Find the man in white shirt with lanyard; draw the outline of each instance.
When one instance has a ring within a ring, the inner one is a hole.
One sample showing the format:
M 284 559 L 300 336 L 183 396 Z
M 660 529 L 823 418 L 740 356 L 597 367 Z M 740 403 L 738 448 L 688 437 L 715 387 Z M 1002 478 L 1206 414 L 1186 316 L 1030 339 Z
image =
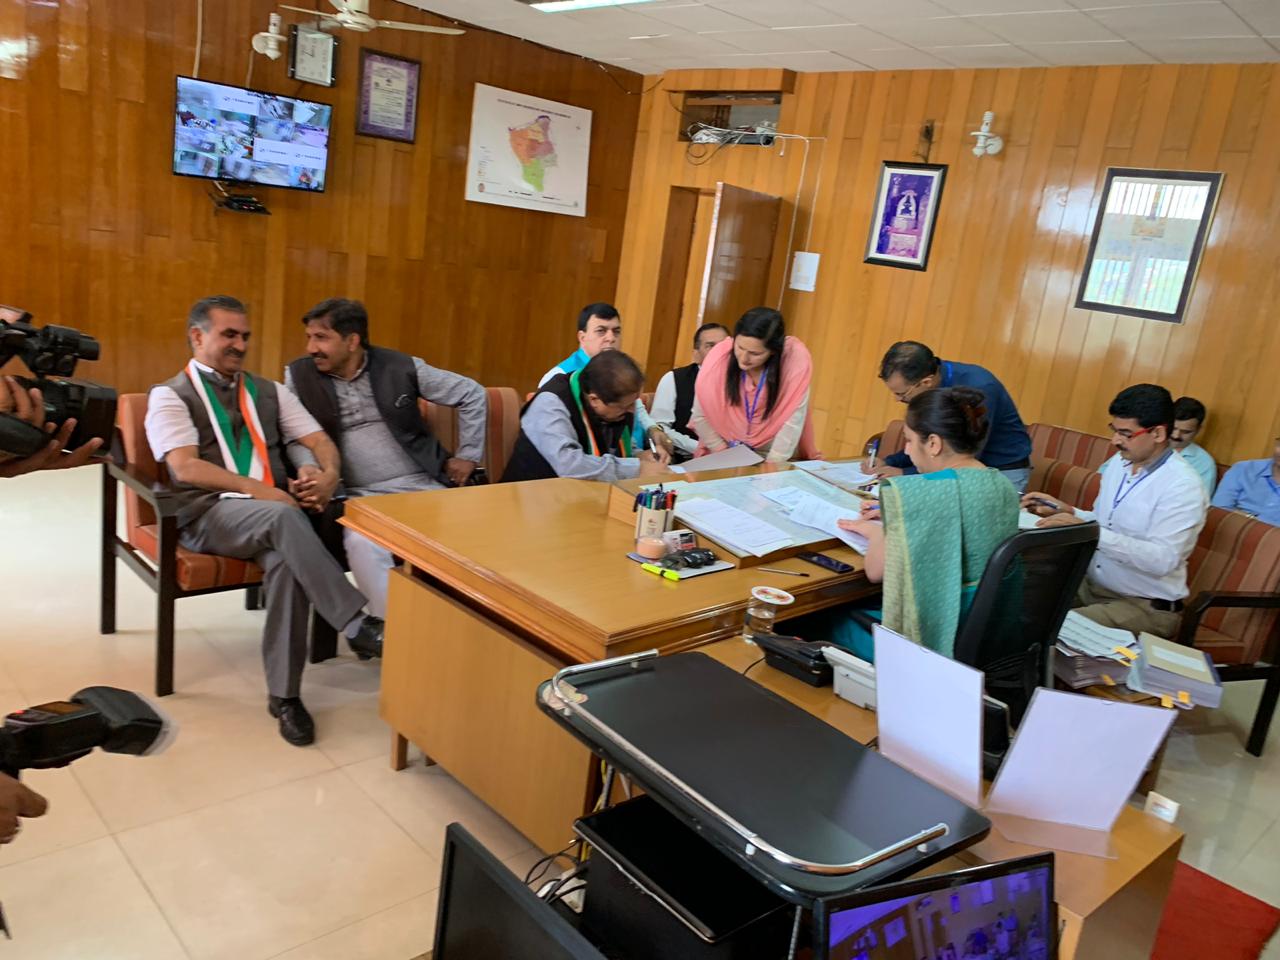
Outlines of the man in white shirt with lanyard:
M 1188 594 L 1187 562 L 1206 519 L 1209 498 L 1196 471 L 1170 448 L 1170 435 L 1174 418 L 1174 400 L 1164 387 L 1141 383 L 1123 390 L 1110 405 L 1112 441 L 1121 454 L 1106 463 L 1093 512 L 1073 509 L 1040 492 L 1026 493 L 1022 506 L 1045 518 L 1039 524 L 1040 528 L 1097 521 L 1101 527 L 1098 547 L 1076 599 L 1078 612 L 1100 624 L 1170 638 L 1177 632 L 1184 601 Z

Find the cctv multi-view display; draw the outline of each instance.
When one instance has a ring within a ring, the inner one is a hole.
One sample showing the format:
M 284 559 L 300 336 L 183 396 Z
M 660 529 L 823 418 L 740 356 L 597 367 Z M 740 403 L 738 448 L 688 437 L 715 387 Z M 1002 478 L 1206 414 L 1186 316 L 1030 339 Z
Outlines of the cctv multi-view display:
M 179 76 L 177 83 L 173 169 L 174 174 L 322 192 L 325 188 L 332 106 L 300 99 Z

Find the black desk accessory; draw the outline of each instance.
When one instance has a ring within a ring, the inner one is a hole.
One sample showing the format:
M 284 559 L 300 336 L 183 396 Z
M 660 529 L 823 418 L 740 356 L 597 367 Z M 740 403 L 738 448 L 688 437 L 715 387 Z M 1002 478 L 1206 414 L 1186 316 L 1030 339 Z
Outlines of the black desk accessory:
M 793 908 L 646 794 L 575 821 L 574 832 L 592 846 L 582 925 L 606 951 L 631 960 L 777 960 L 787 955 L 792 935 Z
M 507 960 L 512 957 L 535 957 L 539 960 L 607 960 L 596 948 L 547 902 L 539 899 L 515 874 L 458 824 L 447 827 L 432 960 Z
M 809 551 L 797 553 L 797 559 L 805 561 L 839 574 L 851 573 L 855 570 L 853 566 L 820 553 Z
M 828 644 L 817 641 L 804 641 L 797 637 L 761 633 L 752 635 L 752 639 L 764 652 L 765 664 L 815 687 L 833 686 L 833 668 L 820 651 Z
M 614 770 L 629 774 L 651 796 L 784 899 L 808 908 L 815 899 L 905 877 L 984 837 L 991 829 L 987 818 L 798 707 L 706 655 L 694 652 L 661 657 L 653 651 L 565 668 L 538 688 L 538 706 L 608 763 L 604 794 L 608 796 Z

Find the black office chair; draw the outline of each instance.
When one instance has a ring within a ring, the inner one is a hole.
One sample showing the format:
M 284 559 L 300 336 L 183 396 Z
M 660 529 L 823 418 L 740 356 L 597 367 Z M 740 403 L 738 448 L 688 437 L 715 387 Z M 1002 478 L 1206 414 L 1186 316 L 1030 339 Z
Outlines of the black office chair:
M 1018 726 L 1037 686 L 1052 686 L 1052 651 L 1060 629 L 1094 553 L 1099 537 L 1098 524 L 1088 524 L 1020 531 L 1002 543 L 990 557 L 967 616 L 955 638 L 954 659 L 983 671 L 988 704 L 984 729 L 984 753 L 988 775 L 993 775 L 1008 747 L 1010 732 Z

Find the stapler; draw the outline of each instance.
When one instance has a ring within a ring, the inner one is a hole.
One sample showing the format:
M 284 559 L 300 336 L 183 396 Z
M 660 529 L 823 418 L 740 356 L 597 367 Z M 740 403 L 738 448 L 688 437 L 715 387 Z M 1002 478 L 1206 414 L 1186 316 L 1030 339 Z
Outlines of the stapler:
M 832 667 L 821 651 L 827 644 L 816 641 L 805 641 L 797 637 L 780 635 L 775 633 L 755 633 L 751 639 L 764 651 L 765 663 L 814 687 L 830 686 L 833 682 L 833 672 Z

